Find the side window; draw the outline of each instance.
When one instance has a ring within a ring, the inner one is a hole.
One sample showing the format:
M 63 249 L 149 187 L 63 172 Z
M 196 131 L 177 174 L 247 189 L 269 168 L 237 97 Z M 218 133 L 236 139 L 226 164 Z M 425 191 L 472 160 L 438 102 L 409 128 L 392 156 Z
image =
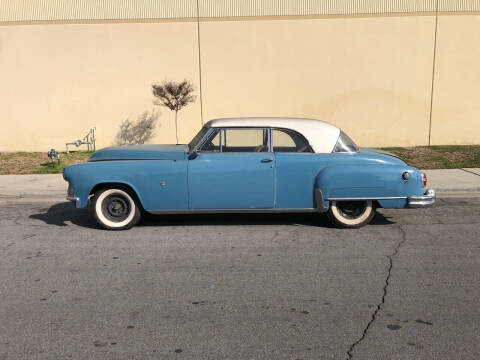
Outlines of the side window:
M 268 130 L 264 129 L 248 128 L 227 128 L 225 129 L 218 129 L 212 133 L 199 150 L 203 152 L 269 152 Z
M 342 131 L 338 139 L 334 149 L 333 152 L 336 153 L 348 153 L 357 152 L 358 148 L 351 138 Z
M 312 152 L 310 147 L 306 141 L 302 136 L 297 133 L 293 131 L 283 130 L 276 130 L 276 129 L 272 131 L 273 141 L 273 152 Z
M 268 132 L 266 129 L 248 128 L 227 128 L 221 130 L 222 152 L 269 152 L 268 137 Z

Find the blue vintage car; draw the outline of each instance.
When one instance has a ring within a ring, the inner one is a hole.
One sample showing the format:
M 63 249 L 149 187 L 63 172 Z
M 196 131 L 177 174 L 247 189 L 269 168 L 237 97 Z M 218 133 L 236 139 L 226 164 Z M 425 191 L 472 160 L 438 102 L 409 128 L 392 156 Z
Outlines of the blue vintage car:
M 326 213 L 332 222 L 339 227 L 357 228 L 369 223 L 378 207 L 391 208 L 426 207 L 435 203 L 435 190 L 425 190 L 427 176 L 390 153 L 366 148 L 358 148 L 348 136 L 335 126 L 319 120 L 283 118 L 233 118 L 212 120 L 205 125 L 188 145 L 140 145 L 106 148 L 94 153 L 87 162 L 66 167 L 62 176 L 69 184 L 67 198 L 80 208 L 90 205 L 91 212 L 96 221 L 105 228 L 114 230 L 127 229 L 137 224 L 143 211 L 154 214 L 242 212 L 303 212 Z

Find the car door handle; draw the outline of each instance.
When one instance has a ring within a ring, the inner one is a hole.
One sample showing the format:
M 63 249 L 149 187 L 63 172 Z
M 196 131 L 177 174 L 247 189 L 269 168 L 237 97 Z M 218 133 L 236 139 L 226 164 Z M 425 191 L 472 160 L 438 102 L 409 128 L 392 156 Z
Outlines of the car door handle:
M 264 158 L 266 159 L 262 159 L 261 162 L 264 163 L 268 163 L 273 161 L 275 159 L 271 158 Z

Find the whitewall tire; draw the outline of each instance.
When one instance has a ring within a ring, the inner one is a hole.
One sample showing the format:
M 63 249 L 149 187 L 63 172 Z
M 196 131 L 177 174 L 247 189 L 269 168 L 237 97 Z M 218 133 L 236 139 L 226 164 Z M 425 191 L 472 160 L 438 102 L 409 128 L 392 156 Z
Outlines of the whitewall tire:
M 338 227 L 347 228 L 359 228 L 369 223 L 373 218 L 376 213 L 371 200 L 365 200 L 363 201 L 331 201 L 327 214 L 332 223 Z
M 94 218 L 100 226 L 110 230 L 121 230 L 128 229 L 134 226 L 139 222 L 141 215 L 141 211 L 133 196 L 126 190 L 118 188 L 108 188 L 106 189 L 102 189 L 96 192 L 93 198 L 90 209 Z

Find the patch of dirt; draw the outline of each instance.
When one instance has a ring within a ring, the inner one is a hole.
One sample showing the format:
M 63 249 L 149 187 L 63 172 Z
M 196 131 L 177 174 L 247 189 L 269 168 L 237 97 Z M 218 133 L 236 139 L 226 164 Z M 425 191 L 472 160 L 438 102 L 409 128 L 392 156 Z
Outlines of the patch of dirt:
M 480 167 L 480 146 L 473 145 L 471 146 L 443 146 L 421 147 L 399 148 L 386 148 L 384 149 L 400 157 L 409 165 L 421 169 L 461 168 Z
M 399 147 L 393 148 L 383 148 L 388 151 L 400 157 L 409 165 L 421 169 L 460 168 L 480 168 L 480 145 L 468 145 L 464 146 L 448 145 L 450 146 L 413 147 L 403 148 Z M 0 175 L 8 174 L 57 173 L 61 173 L 64 167 L 72 164 L 86 161 L 92 152 L 80 151 L 67 153 L 60 153 L 61 165 L 52 168 L 50 161 L 46 153 L 34 152 L 16 152 L 12 153 L 0 152 Z
M 11 174 L 21 174 L 44 173 L 60 173 L 64 167 L 72 164 L 86 161 L 91 154 L 91 152 L 82 151 L 80 152 L 71 152 L 68 154 L 64 153 L 60 153 L 61 165 L 54 168 L 53 169 L 51 163 L 46 153 L 34 152 L 13 152 L 15 153 L 0 152 L 0 175 Z

